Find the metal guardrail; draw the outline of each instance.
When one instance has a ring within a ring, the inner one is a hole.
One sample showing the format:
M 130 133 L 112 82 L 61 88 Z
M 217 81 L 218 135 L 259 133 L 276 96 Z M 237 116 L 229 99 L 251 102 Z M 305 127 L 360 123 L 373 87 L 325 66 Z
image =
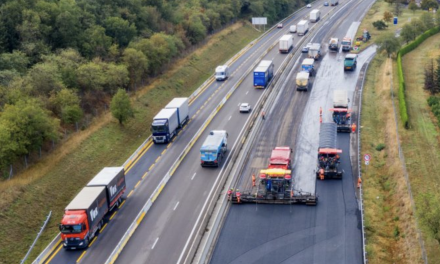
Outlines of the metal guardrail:
M 30 247 L 25 256 L 21 261 L 20 263 L 22 264 L 26 261 L 28 257 L 35 245 L 45 228 L 51 217 L 52 211 L 50 211 L 43 225 L 40 229 L 40 230 L 37 235 L 37 236 Z

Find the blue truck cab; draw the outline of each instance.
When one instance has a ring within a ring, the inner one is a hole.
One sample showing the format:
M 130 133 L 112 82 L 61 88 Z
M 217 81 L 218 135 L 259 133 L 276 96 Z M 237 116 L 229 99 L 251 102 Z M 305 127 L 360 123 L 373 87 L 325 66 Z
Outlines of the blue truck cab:
M 172 138 L 176 135 L 177 130 L 179 126 L 178 119 L 177 109 L 162 109 L 154 118 L 151 127 L 152 134 L 153 140 L 155 144 L 160 143 L 165 143 L 170 142 Z
M 256 68 L 255 67 L 254 74 L 254 87 L 257 88 L 265 88 L 272 78 L 273 77 L 274 65 L 272 61 L 266 60 L 262 60 Z
M 310 76 L 312 76 L 315 70 L 314 68 L 314 64 L 315 60 L 312 58 L 307 58 L 305 59 L 304 59 L 301 65 L 301 70 L 304 71 L 308 72 Z
M 227 141 L 228 133 L 224 130 L 214 130 L 209 133 L 200 150 L 201 154 L 201 166 L 204 167 L 212 166 L 213 167 L 218 167 L 225 156 L 227 149 Z

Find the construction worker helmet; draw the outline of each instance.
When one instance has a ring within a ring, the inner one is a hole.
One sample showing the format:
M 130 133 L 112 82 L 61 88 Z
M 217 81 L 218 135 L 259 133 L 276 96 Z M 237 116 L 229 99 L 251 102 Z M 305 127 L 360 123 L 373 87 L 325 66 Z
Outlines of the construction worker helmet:
M 239 189 L 235 190 L 238 192 L 239 192 Z

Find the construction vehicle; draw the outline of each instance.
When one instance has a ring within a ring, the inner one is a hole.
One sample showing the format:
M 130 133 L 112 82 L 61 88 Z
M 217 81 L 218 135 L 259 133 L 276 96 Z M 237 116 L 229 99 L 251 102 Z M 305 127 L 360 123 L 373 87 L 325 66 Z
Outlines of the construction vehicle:
M 347 37 L 344 37 L 341 43 L 342 47 L 342 51 L 350 51 L 352 47 L 352 42 L 351 38 Z
M 356 38 L 357 41 L 361 41 L 366 42 L 371 38 L 371 36 L 368 30 L 364 29 L 362 36 Z
M 218 167 L 225 156 L 227 149 L 227 141 L 228 133 L 224 130 L 214 130 L 209 133 L 200 150 L 201 154 L 201 167 L 207 167 L 209 166 L 214 167 Z
M 338 52 L 339 50 L 339 39 L 337 38 L 331 38 L 329 42 L 329 49 L 330 51 L 334 51 Z
M 312 43 L 309 48 L 308 52 L 308 56 L 309 58 L 313 58 L 315 60 L 319 60 L 319 59 L 321 56 L 321 44 L 317 43 Z
M 301 71 L 297 73 L 296 80 L 296 86 L 297 91 L 307 91 L 309 87 L 309 73 L 305 71 Z
M 97 231 L 103 227 L 105 215 L 121 202 L 123 193 L 125 192 L 126 187 L 124 167 L 115 167 L 113 168 L 105 168 L 89 182 L 89 184 L 81 190 L 65 209 L 64 215 L 59 226 L 63 243 L 63 248 L 75 250 L 73 249 L 87 248 L 90 242 L 95 236 Z
M 337 125 L 337 132 L 341 132 L 350 133 L 351 131 L 351 111 L 348 107 L 349 100 L 348 98 L 348 94 L 346 90 L 334 90 L 333 97 L 333 107 L 334 108 L 330 109 L 333 113 L 333 120 Z
M 274 65 L 272 61 L 266 60 L 262 60 L 256 68 L 255 67 L 254 74 L 254 87 L 257 88 L 265 88 L 273 77 Z
M 289 147 L 276 147 L 272 152 L 267 169 L 260 170 L 258 183 L 249 190 L 243 192 L 239 192 L 239 197 L 237 196 L 237 192 L 232 192 L 230 196 L 232 203 L 254 203 L 277 204 L 296 204 L 298 203 L 310 205 L 316 205 L 318 198 L 310 193 L 294 190 L 292 182 L 291 157 L 292 149 Z
M 289 53 L 290 51 L 293 47 L 293 36 L 291 35 L 284 35 L 280 38 L 279 43 L 279 52 L 282 53 Z
M 317 165 L 316 174 L 317 178 L 322 180 L 327 179 L 341 179 L 343 175 L 343 171 L 339 168 L 340 162 L 340 157 L 342 150 L 337 148 L 337 125 L 334 123 L 321 123 L 320 131 L 320 135 L 317 159 Z

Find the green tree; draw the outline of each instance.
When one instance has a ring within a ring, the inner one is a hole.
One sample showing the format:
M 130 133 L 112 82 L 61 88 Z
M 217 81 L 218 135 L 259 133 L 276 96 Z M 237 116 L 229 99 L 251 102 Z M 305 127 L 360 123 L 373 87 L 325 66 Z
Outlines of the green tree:
M 415 2 L 414 0 L 409 3 L 408 8 L 413 11 L 413 14 L 415 14 L 415 11 L 419 9 L 419 8 Z
M 37 64 L 29 70 L 28 74 L 26 77 L 26 84 L 31 88 L 33 95 L 44 95 L 48 96 L 52 91 L 58 91 L 65 87 L 62 81 L 61 74 L 57 65 L 53 63 L 48 63 L 44 62 L 46 63 L 41 63 Z
M 421 9 L 425 10 L 429 10 L 430 8 L 434 9 L 438 9 L 438 3 L 434 0 L 423 0 L 421 3 Z
M 111 37 L 107 36 L 103 27 L 98 25 L 94 25 L 84 31 L 84 41 L 82 42 L 82 46 L 81 51 L 82 49 L 83 54 L 89 58 L 100 57 L 104 58 L 107 54 L 108 50 L 112 43 Z
M 67 87 L 72 88 L 78 88 L 77 75 L 76 75 L 78 67 L 84 63 L 84 59 L 77 50 L 70 48 L 62 50 L 58 50 L 56 54 L 52 54 L 47 56 L 43 56 L 43 60 L 44 62 L 53 64 L 57 66 L 60 73 L 63 84 Z
M 119 87 L 126 87 L 129 81 L 129 74 L 126 66 L 122 64 L 121 65 L 117 65 L 113 63 L 108 63 L 110 64 L 104 64 L 106 80 L 105 87 L 105 91 L 106 91 L 111 94 L 115 93 Z
M 385 21 L 379 20 L 377 21 L 376 21 L 372 23 L 374 27 L 378 29 L 378 30 L 382 30 L 386 28 L 387 27 L 389 26 L 384 22 Z
M 424 12 L 421 16 L 420 19 L 424 25 L 425 30 L 427 30 L 431 29 L 435 27 L 434 20 L 434 18 L 432 14 L 428 12 Z
M 22 52 L 18 50 L 15 50 L 11 53 L 2 53 L 0 56 L 0 70 L 14 70 L 21 74 L 22 74 L 26 73 L 27 69 L 27 65 L 28 66 L 30 62 L 28 57 Z
M 130 79 L 130 85 L 132 89 L 136 89 L 136 85 L 141 79 L 144 74 L 148 72 L 148 60 L 144 53 L 135 49 L 132 48 L 128 48 L 124 50 L 123 57 L 123 61 L 127 67 L 129 73 Z
M 389 58 L 391 54 L 398 51 L 400 47 L 400 43 L 397 38 L 396 39 L 393 33 L 388 33 L 378 38 L 376 42 L 376 43 L 379 47 L 379 51 L 386 51 L 386 52 Z
M 11 140 L 17 142 L 16 156 L 24 155 L 41 147 L 46 140 L 54 140 L 58 139 L 59 120 L 51 117 L 50 118 L 49 111 L 45 110 L 36 99 L 30 99 L 28 100 L 20 100 L 14 105 L 6 105 L 2 114 L 0 117 L 0 124 L 7 126 L 11 134 Z
M 20 75 L 17 71 L 13 70 L 4 70 L 0 71 L 0 86 L 4 86 L 5 87 L 9 86 L 10 83 L 16 78 L 20 77 Z
M 52 92 L 51 97 L 50 95 L 49 102 L 53 112 L 60 117 L 63 110 L 63 108 L 70 106 L 79 106 L 80 100 L 80 99 L 75 91 L 65 88 L 64 88 L 57 92 Z
M 64 123 L 69 124 L 74 124 L 79 121 L 80 121 L 83 116 L 83 112 L 80 106 L 78 105 L 69 105 L 64 107 L 63 108 L 61 114 L 61 118 Z
M 417 32 L 415 28 L 410 24 L 405 24 L 402 29 L 400 33 L 400 35 L 403 41 L 404 41 L 407 43 L 410 41 L 414 40 L 417 36 L 418 33 Z
M 90 62 L 80 66 L 77 70 L 76 75 L 78 84 L 82 91 L 100 91 L 104 90 L 104 86 L 106 83 L 106 79 L 105 72 L 103 68 L 101 63 L 94 62 Z
M 424 23 L 419 19 L 415 19 L 411 20 L 410 24 L 414 29 L 416 33 L 416 37 L 417 36 L 421 34 L 426 31 L 426 28 Z
M 196 44 L 198 43 L 206 37 L 206 29 L 201 20 L 199 16 L 193 15 L 184 23 L 187 34 L 186 34 L 189 40 L 192 44 Z
M 19 142 L 15 141 L 12 135 L 11 127 L 10 126 L 9 127 L 7 122 L 0 122 L 0 169 L 4 169 L 5 168 L 11 164 L 17 159 L 18 155 L 18 151 L 20 148 Z
M 136 28 L 134 24 L 130 24 L 128 21 L 118 17 L 110 17 L 105 20 L 105 22 L 106 34 L 114 39 L 114 42 L 118 44 L 119 46 L 124 47 L 128 45 L 128 44 L 133 38 L 136 34 Z
M 424 89 L 428 91 L 432 94 L 435 94 L 439 89 L 438 83 L 436 81 L 436 76 L 434 68 L 434 64 L 432 59 L 428 65 L 427 64 L 424 70 L 424 78 L 425 76 L 424 83 Z
M 130 99 L 127 93 L 123 89 L 119 89 L 112 99 L 111 104 L 110 106 L 113 117 L 117 119 L 118 120 L 120 125 L 124 125 L 122 124 L 127 121 L 129 118 L 134 116 L 134 112 L 131 105 Z

